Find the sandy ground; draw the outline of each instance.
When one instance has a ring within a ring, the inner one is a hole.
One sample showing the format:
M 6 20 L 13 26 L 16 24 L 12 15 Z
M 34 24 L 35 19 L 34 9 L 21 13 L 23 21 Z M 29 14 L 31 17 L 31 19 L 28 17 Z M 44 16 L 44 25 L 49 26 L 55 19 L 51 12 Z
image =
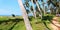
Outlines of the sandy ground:
M 60 23 L 59 25 L 57 21 L 58 17 L 54 17 L 56 18 L 53 18 L 52 23 L 54 24 L 50 24 L 53 29 L 54 30 L 60 30 Z

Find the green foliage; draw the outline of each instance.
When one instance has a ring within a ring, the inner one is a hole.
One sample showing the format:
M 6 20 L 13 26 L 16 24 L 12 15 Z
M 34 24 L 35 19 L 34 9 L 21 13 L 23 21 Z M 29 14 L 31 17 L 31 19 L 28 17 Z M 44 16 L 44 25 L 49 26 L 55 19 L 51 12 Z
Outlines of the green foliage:
M 27 8 L 28 6 L 29 8 L 29 4 L 28 1 L 25 2 Z
M 51 15 L 47 15 L 43 16 L 42 20 L 50 20 L 48 21 L 52 20 L 53 16 Z
M 30 7 L 31 11 L 33 11 L 33 6 Z
M 33 3 L 36 4 L 36 2 L 34 2 L 39 0 L 33 0 Z
M 12 17 L 15 17 L 15 14 L 12 14 Z
M 33 28 L 33 30 L 48 30 L 52 29 L 49 24 L 51 23 L 47 20 L 48 21 L 41 21 L 41 19 L 37 19 L 37 24 L 35 20 L 36 19 L 32 19 L 31 24 Z M 44 22 L 44 23 L 43 24 L 43 22 Z
M 29 16 L 29 20 L 31 21 L 35 18 L 33 16 Z
M 30 12 L 27 8 L 26 11 L 28 15 Z

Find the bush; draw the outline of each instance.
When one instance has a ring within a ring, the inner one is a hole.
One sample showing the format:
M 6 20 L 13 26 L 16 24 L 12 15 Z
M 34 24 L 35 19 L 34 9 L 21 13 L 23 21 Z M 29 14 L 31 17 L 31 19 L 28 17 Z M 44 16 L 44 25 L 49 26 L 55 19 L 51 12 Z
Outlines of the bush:
M 33 18 L 34 20 L 34 18 L 35 17 L 32 16 L 28 17 L 31 22 Z
M 42 20 L 50 20 L 48 21 L 52 20 L 53 16 L 51 15 L 46 15 L 42 17 Z

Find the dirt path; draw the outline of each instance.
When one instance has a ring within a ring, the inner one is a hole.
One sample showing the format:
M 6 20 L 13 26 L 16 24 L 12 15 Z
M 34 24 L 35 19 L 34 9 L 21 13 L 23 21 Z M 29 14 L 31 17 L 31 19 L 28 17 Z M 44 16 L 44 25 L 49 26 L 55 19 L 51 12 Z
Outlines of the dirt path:
M 52 24 L 50 24 L 53 29 L 54 30 L 60 30 L 60 24 L 58 22 L 58 18 L 60 17 L 54 17 L 52 21 Z

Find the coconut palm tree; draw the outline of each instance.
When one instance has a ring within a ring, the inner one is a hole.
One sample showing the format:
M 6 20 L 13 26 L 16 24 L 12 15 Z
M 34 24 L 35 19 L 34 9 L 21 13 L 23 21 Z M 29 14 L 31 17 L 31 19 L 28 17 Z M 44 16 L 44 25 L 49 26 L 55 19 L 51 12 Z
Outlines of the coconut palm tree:
M 22 12 L 25 24 L 26 28 L 26 30 L 32 30 L 32 28 L 29 21 L 28 16 L 25 9 L 23 5 L 22 0 L 18 0 L 19 7 L 20 7 Z
M 33 13 L 36 20 L 36 9 L 35 11 L 33 0 L 31 0 L 33 9 Z
M 29 1 L 25 1 L 25 3 L 23 3 L 24 6 L 26 10 L 27 14 L 32 13 L 31 9 L 30 11 L 30 6 L 28 2 Z M 27 8 L 28 8 L 28 9 L 27 10 Z
M 41 17 L 42 20 L 42 12 L 37 1 L 38 0 L 34 0 L 34 2 L 37 6 L 39 11 L 40 11 L 41 14 L 39 14 Z
M 26 6 L 25 5 L 25 9 L 26 7 L 29 8 L 30 13 L 32 13 L 34 18 L 36 19 L 36 12 L 34 8 L 34 7 L 33 3 L 30 7 L 29 1 L 31 0 L 25 0 L 24 6 L 25 4 Z
M 45 15 L 46 14 L 45 5 L 44 7 L 45 3 L 44 0 L 41 0 L 43 8 L 44 14 Z
M 56 10 L 53 11 L 56 11 L 56 13 L 60 13 L 58 12 L 60 7 L 59 8 L 59 4 L 60 0 L 49 0 L 47 1 L 48 5 L 48 7 L 51 3 L 55 8 L 56 6 Z M 53 7 L 53 9 L 54 9 L 54 8 Z

